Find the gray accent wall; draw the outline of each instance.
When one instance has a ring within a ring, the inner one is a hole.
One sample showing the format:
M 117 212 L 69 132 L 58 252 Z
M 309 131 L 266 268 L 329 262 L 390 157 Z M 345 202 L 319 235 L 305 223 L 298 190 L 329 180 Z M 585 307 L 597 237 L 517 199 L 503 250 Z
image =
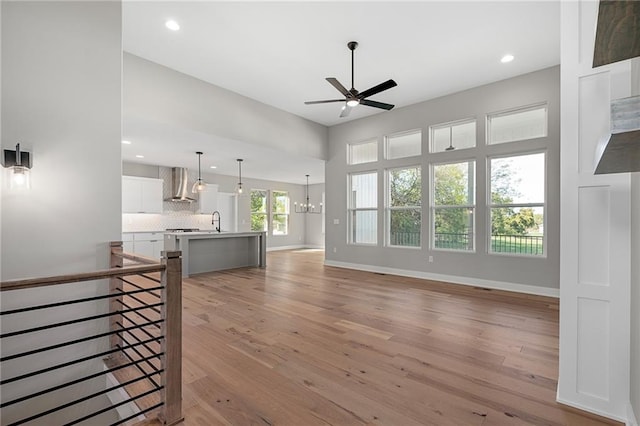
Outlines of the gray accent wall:
M 14 149 L 17 142 L 21 142 L 21 150 L 32 152 L 31 189 L 25 192 L 11 192 L 5 184 L 2 189 L 2 280 L 89 270 L 108 267 L 109 240 L 119 240 L 121 201 L 121 10 L 118 2 L 2 2 L 2 149 Z
M 560 72 L 557 66 L 513 78 L 335 126 L 329 128 L 329 155 L 325 169 L 325 183 L 327 188 L 326 247 L 326 259 L 329 264 L 335 262 L 363 267 L 389 268 L 418 275 L 438 275 L 463 283 L 491 282 L 523 285 L 532 288 L 559 289 L 559 188 L 560 184 L 559 145 Z M 529 257 L 487 254 L 487 226 L 477 226 L 476 251 L 472 253 L 434 250 L 429 248 L 430 234 L 428 201 L 429 197 L 429 160 L 443 162 L 476 158 L 476 175 L 484 178 L 476 180 L 476 224 L 488 223 L 486 208 L 487 183 L 484 177 L 487 155 L 514 153 L 521 150 L 545 150 L 547 154 L 547 208 L 545 212 L 546 257 Z M 418 164 L 422 166 L 423 192 L 422 249 L 384 247 L 384 210 L 381 205 L 384 195 L 383 175 L 386 168 Z M 378 244 L 374 246 L 347 244 L 347 174 L 351 172 L 378 170 Z M 548 103 L 548 137 L 488 146 L 484 142 L 486 114 L 535 104 Z M 378 158 L 382 159 L 384 136 L 411 129 L 422 129 L 422 157 L 397 160 L 380 160 L 376 163 L 347 166 L 347 144 L 376 138 L 378 142 Z M 464 119 L 472 117 L 477 119 L 477 148 L 432 154 L 428 153 L 428 126 Z M 433 257 L 433 263 L 428 262 L 429 255 Z
M 131 54 L 125 52 L 123 71 L 123 111 L 125 117 L 134 117 L 164 123 L 169 123 L 185 128 L 234 140 L 265 146 L 295 154 L 325 160 L 326 154 L 327 127 L 254 100 Z M 174 102 L 177 98 L 181 102 Z

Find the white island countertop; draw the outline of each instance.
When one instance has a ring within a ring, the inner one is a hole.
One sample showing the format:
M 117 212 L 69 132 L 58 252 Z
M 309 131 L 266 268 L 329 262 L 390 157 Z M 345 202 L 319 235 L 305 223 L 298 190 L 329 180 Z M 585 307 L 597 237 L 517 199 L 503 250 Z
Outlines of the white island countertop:
M 235 232 L 199 231 L 191 232 L 165 232 L 164 243 L 165 250 L 170 251 L 180 250 L 182 254 L 182 276 L 187 277 L 194 274 L 243 267 L 256 266 L 262 268 L 266 267 L 266 233 L 257 231 Z

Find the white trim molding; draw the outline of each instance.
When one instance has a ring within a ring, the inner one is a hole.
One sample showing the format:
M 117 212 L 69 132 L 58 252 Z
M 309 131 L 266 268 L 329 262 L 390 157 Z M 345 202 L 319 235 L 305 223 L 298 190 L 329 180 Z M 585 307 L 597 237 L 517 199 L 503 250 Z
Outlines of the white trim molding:
M 372 265 L 358 264 L 329 260 L 325 260 L 325 265 L 330 266 L 379 273 L 438 281 L 469 286 L 528 294 L 558 298 L 559 296 L 559 289 L 546 287 L 542 287 L 513 283 L 480 279 L 476 278 L 431 273 L 378 266 Z
M 632 406 L 631 402 L 629 402 L 627 408 L 627 413 L 626 426 L 638 426 L 638 422 L 634 412 L 633 406 Z

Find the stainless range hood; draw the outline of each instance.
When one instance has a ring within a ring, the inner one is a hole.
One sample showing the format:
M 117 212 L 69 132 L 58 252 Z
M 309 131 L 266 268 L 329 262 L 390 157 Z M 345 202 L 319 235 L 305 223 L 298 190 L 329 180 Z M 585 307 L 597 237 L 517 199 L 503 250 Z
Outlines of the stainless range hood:
M 196 201 L 195 199 L 189 197 L 188 186 L 188 169 L 184 168 L 172 168 L 172 185 L 171 192 L 172 196 L 164 200 L 167 201 L 189 203 Z
M 599 149 L 602 151 L 597 163 L 595 174 L 604 174 L 630 172 L 636 172 L 640 171 L 640 96 L 631 97 L 615 100 L 611 102 L 611 135 L 605 145 Z

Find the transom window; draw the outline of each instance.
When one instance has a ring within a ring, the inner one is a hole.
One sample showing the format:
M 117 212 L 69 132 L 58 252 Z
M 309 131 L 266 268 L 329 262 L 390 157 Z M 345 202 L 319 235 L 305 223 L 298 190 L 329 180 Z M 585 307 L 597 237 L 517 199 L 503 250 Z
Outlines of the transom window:
M 349 242 L 355 244 L 377 244 L 377 208 L 378 204 L 377 189 L 377 172 L 366 172 L 350 174 L 349 179 L 348 207 L 349 211 Z
M 490 200 L 489 204 L 490 208 L 491 238 L 489 250 L 493 253 L 540 256 L 544 254 L 545 171 L 545 153 L 530 154 L 506 157 L 491 158 L 489 162 L 491 177 Z
M 409 167 L 411 168 L 393 169 L 387 171 L 387 245 L 392 246 L 421 247 L 421 193 L 422 189 L 421 182 L 421 166 Z
M 364 163 L 374 162 L 378 160 L 378 148 L 377 139 L 373 139 L 371 140 L 349 144 L 348 147 L 348 164 L 352 165 Z
M 522 108 L 488 115 L 487 120 L 487 144 L 493 144 L 505 143 L 542 137 L 547 137 L 547 104 Z
M 474 251 L 475 223 L 475 161 L 460 162 L 445 164 L 438 164 L 433 166 L 432 208 L 432 248 L 437 249 Z
M 394 159 L 421 155 L 422 135 L 421 129 L 409 131 L 387 136 L 385 139 L 385 145 L 386 159 Z
M 468 119 L 459 121 L 430 126 L 430 147 L 432 153 L 441 152 L 476 147 L 476 119 Z

